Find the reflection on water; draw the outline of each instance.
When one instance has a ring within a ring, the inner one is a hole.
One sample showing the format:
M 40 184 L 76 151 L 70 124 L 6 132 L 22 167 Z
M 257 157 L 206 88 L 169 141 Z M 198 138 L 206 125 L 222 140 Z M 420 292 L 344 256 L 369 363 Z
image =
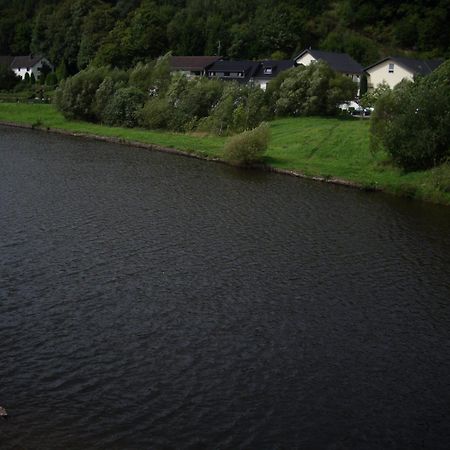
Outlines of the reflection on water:
M 446 208 L 265 173 L 248 171 L 137 149 L 0 127 L 0 404 L 8 408 L 12 418 L 0 423 L 0 448 L 12 449 L 283 448 L 328 449 L 448 448 L 450 409 L 450 285 L 450 210 Z

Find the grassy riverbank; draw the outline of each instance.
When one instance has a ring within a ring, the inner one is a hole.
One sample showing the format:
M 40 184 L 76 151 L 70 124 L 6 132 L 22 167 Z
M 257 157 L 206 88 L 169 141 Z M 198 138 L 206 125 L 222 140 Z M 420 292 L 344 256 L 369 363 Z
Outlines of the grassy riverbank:
M 266 158 L 267 164 L 276 168 L 300 172 L 306 175 L 341 179 L 356 183 L 368 188 L 378 188 L 387 192 L 450 205 L 450 165 L 431 170 L 406 174 L 389 164 L 386 155 L 381 154 L 373 155 L 369 150 L 369 121 L 309 117 L 281 119 L 271 122 L 272 139 Z M 99 135 L 178 149 L 206 157 L 220 157 L 226 139 L 221 137 L 192 134 L 182 134 L 163 131 L 153 131 L 110 127 L 84 122 L 66 120 L 52 105 L 0 103 L 0 121 L 5 121 L 58 129 L 76 133 Z

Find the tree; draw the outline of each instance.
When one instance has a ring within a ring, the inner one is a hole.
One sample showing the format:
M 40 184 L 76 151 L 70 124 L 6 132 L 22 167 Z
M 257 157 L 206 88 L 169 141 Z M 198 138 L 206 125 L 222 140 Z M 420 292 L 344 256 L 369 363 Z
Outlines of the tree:
M 270 127 L 268 123 L 261 123 L 257 128 L 243 132 L 230 138 L 225 145 L 224 150 L 224 156 L 226 160 L 238 165 L 247 165 L 256 163 L 261 161 L 270 141 Z
M 124 87 L 117 90 L 107 104 L 103 113 L 103 117 L 106 124 L 116 126 L 135 127 L 138 122 L 138 114 L 144 103 L 145 99 L 145 94 L 139 89 L 132 87 Z
M 289 115 L 293 116 L 310 115 L 333 115 L 337 113 L 337 107 L 339 104 L 354 98 L 356 94 L 357 88 L 356 84 L 349 78 L 335 72 L 324 62 L 317 62 L 304 67 L 298 67 L 291 70 L 289 72 L 281 85 L 275 107 L 277 115 Z
M 366 94 L 368 90 L 368 81 L 366 73 L 361 76 L 360 83 L 360 90 L 359 95 L 360 97 Z
M 100 85 L 106 77 L 108 70 L 105 68 L 91 68 L 80 72 L 76 75 L 63 80 L 56 92 L 56 107 L 62 112 L 64 116 L 70 119 L 96 120 L 95 109 L 95 94 Z
M 0 90 L 10 90 L 14 88 L 20 81 L 20 77 L 17 77 L 13 71 L 8 67 L 0 64 Z
M 405 81 L 396 86 L 394 90 L 381 97 L 376 104 L 375 112 L 371 120 L 371 145 L 373 150 L 385 149 L 397 165 L 408 171 L 421 170 L 427 169 L 438 165 L 450 157 L 450 129 L 448 125 L 450 121 L 450 61 L 447 61 L 429 76 L 416 79 L 414 83 Z

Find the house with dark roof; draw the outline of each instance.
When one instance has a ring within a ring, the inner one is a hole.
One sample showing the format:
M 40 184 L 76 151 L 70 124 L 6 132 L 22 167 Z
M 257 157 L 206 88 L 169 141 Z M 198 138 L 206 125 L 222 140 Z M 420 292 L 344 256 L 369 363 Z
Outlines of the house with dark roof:
M 260 62 L 258 67 L 256 71 L 253 76 L 253 82 L 264 90 L 266 89 L 268 83 L 273 79 L 280 73 L 295 66 L 294 60 L 265 60 Z
M 31 76 L 33 73 L 37 80 L 41 74 L 41 69 L 46 65 L 52 72 L 54 69 L 53 65 L 44 57 L 39 55 L 34 55 L 30 54 L 25 56 L 0 56 L 0 64 L 8 67 L 18 76 L 24 79 L 27 73 Z
M 216 78 L 227 81 L 236 81 L 240 83 L 247 83 L 254 80 L 253 78 L 259 67 L 260 62 L 244 60 L 238 61 L 225 61 L 221 60 L 214 63 L 208 68 L 207 73 L 208 78 Z
M 306 66 L 314 62 L 323 61 L 327 63 L 333 70 L 349 77 L 359 85 L 361 77 L 364 72 L 364 68 L 348 54 L 316 50 L 306 49 L 294 58 L 296 65 L 302 65 Z
M 223 59 L 219 56 L 172 56 L 170 60 L 170 66 L 172 72 L 179 72 L 184 74 L 189 77 L 205 75 L 209 67 L 214 63 Z
M 444 61 L 440 59 L 426 60 L 422 60 L 403 57 L 387 57 L 365 68 L 365 71 L 368 76 L 368 88 L 373 89 L 381 84 L 385 83 L 389 85 L 391 89 L 393 88 L 404 79 L 413 81 L 415 76 L 426 76 L 436 69 Z

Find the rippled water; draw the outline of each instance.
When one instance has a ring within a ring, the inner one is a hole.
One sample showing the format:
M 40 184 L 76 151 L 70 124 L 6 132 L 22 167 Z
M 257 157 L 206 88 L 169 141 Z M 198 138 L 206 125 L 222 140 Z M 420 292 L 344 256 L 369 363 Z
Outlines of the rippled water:
M 0 422 L 0 449 L 163 449 L 167 448 L 244 449 L 448 449 L 450 440 L 450 209 L 275 175 L 241 170 L 166 154 L 0 127 L 0 404 L 8 408 L 11 418 Z

